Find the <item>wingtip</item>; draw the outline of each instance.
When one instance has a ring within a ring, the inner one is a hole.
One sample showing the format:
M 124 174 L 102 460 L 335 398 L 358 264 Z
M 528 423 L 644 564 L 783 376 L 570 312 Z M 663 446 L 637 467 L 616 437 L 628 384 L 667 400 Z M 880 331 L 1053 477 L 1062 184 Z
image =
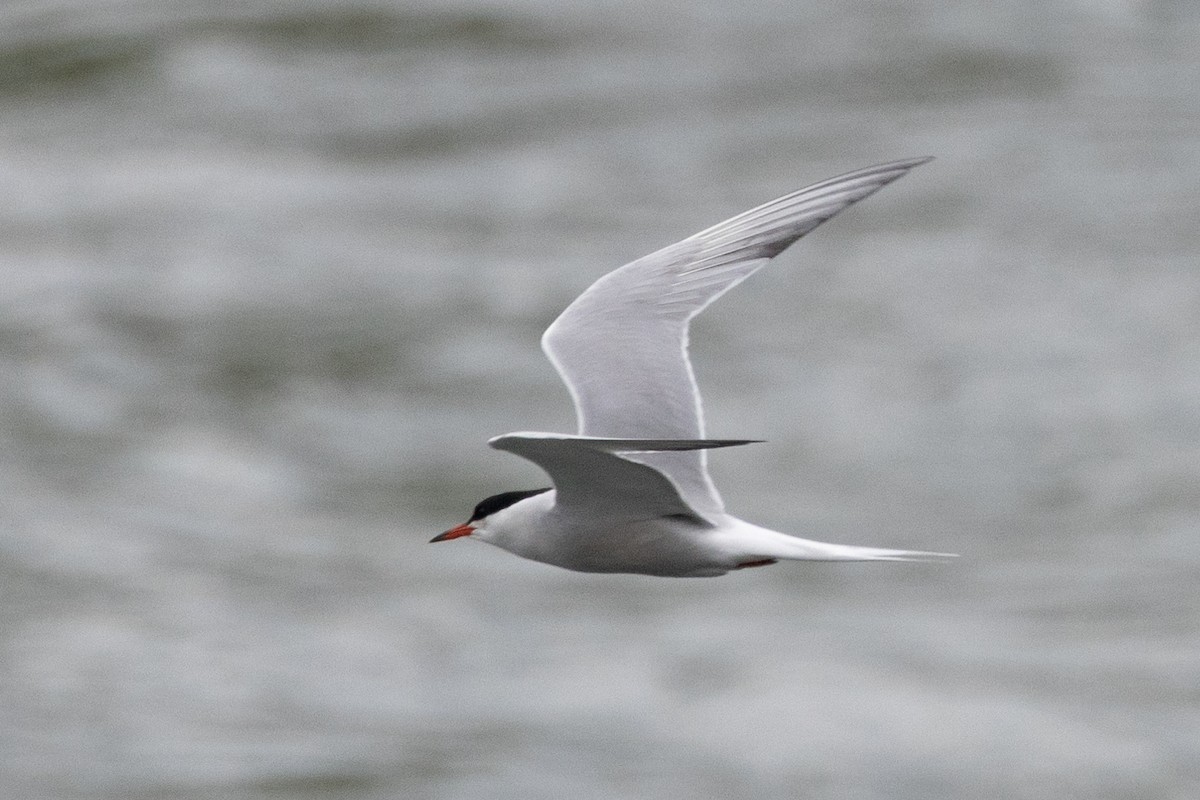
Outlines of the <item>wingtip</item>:
M 848 173 L 844 175 L 829 179 L 826 183 L 831 183 L 856 178 L 873 178 L 878 181 L 880 186 L 886 185 L 898 179 L 917 167 L 921 166 L 933 160 L 934 156 L 921 156 L 901 159 L 881 163 Z
M 880 165 L 882 167 L 891 167 L 903 169 L 911 169 L 922 165 L 934 160 L 937 157 L 930 155 L 911 157 L 900 159 Z
M 928 163 L 934 160 L 935 156 L 922 156 L 918 157 L 912 157 L 884 163 L 872 168 L 867 168 L 867 171 L 873 171 L 881 173 L 892 171 L 896 173 L 888 182 L 897 178 L 918 167 Z

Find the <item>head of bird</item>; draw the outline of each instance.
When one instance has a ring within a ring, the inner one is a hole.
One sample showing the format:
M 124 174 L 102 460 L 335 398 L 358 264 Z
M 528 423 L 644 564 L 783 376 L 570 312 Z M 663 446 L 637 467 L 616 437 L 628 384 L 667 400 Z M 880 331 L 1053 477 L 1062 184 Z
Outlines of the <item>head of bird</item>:
M 492 537 L 510 514 L 504 513 L 521 501 L 549 491 L 550 486 L 542 489 L 509 491 L 485 498 L 476 505 L 468 521 L 452 528 L 431 539 L 431 543 L 441 542 L 464 537 L 472 537 L 487 541 Z

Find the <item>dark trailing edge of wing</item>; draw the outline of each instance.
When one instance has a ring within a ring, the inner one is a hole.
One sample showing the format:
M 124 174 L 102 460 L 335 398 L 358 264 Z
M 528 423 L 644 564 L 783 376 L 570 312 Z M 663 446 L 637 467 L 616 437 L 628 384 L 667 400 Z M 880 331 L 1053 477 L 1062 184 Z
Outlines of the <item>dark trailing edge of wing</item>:
M 762 442 L 763 440 L 729 439 L 702 439 L 616 438 L 537 432 L 516 432 L 491 438 L 488 443 L 491 447 L 516 453 L 531 446 L 571 446 L 584 447 L 604 452 L 621 453 L 689 451 L 737 446 Z

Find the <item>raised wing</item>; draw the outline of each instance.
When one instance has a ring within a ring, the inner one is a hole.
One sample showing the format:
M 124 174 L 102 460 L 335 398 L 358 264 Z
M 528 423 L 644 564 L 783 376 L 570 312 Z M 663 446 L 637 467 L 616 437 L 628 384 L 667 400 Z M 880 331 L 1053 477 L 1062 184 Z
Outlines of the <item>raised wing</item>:
M 671 479 L 655 468 L 629 460 L 617 453 L 639 453 L 692 451 L 747 444 L 751 440 L 678 440 L 587 437 L 535 432 L 518 432 L 495 437 L 489 441 L 490 446 L 513 453 L 534 462 L 547 472 L 555 486 L 557 504 L 584 513 L 590 513 L 610 519 L 645 519 L 671 515 L 684 515 L 711 522 L 689 505 Z
M 866 168 L 824 181 L 762 205 L 626 265 L 602 277 L 574 301 L 543 334 L 542 347 L 568 387 L 577 411 L 579 434 L 599 437 L 703 439 L 704 427 L 700 396 L 687 354 L 689 321 L 702 309 L 824 221 L 931 159 L 915 158 Z M 722 502 L 708 474 L 704 449 L 689 452 L 654 452 L 631 457 L 666 474 L 690 506 L 703 515 L 723 512 Z

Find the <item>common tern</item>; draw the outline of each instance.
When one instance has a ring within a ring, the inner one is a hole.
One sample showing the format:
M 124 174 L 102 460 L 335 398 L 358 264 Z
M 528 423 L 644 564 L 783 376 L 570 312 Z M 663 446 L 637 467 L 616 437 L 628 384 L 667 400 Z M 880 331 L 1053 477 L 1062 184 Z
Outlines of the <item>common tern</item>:
M 750 210 L 624 266 L 600 278 L 567 307 L 542 335 L 542 348 L 568 387 L 578 419 L 578 435 L 518 431 L 495 437 L 488 444 L 530 460 L 547 472 L 554 487 L 501 493 L 480 501 L 467 521 L 431 539 L 435 542 L 464 538 L 483 540 L 522 557 L 576 571 L 687 577 L 719 576 L 731 570 L 775 564 L 778 560 L 861 561 L 902 561 L 936 559 L 949 554 L 844 545 L 808 540 L 755 525 L 728 514 L 707 470 L 706 450 L 754 442 L 706 438 L 700 396 L 688 355 L 688 331 L 691 318 L 824 221 L 931 159 L 913 158 L 870 167 L 828 179 Z

